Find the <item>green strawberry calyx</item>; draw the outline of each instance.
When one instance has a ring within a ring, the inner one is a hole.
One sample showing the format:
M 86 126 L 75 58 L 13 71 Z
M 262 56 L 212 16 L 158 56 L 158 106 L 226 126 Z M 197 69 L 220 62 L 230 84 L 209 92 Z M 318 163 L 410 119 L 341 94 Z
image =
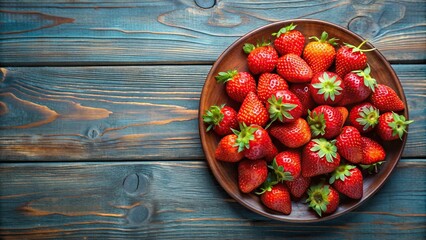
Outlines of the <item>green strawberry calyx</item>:
M 331 101 L 334 101 L 336 96 L 341 94 L 343 90 L 341 86 L 342 82 L 341 80 L 337 80 L 337 75 L 333 75 L 330 79 L 330 77 L 327 72 L 324 72 L 322 76 L 317 79 L 321 82 L 312 84 L 314 88 L 318 89 L 318 94 L 323 94 L 324 98 L 327 101 L 330 97 Z
M 233 129 L 232 128 L 232 132 L 237 136 L 235 147 L 236 145 L 238 148 L 238 152 L 242 152 L 245 149 L 249 149 L 250 147 L 250 141 L 254 140 L 254 134 L 258 129 L 255 127 L 248 126 L 244 123 L 240 123 L 239 128 L 240 126 L 240 131 Z
M 367 66 L 364 70 L 356 70 L 351 72 L 357 73 L 356 74 L 364 79 L 364 85 L 369 88 L 374 92 L 377 85 L 377 81 L 373 78 L 372 78 L 370 74 L 371 70 L 371 69 L 368 63 Z
M 403 115 L 395 114 L 397 113 L 392 112 L 393 117 L 393 121 L 390 121 L 388 124 L 389 126 L 392 130 L 392 136 L 398 135 L 398 136 L 402 141 L 402 138 L 403 134 L 407 132 L 406 127 L 415 121 L 411 120 L 407 121 Z
M 276 175 L 270 172 L 269 171 L 267 179 L 262 185 L 259 192 L 255 192 L 255 194 L 260 195 L 268 191 L 272 191 L 272 187 L 277 184 L 279 183 L 279 182 L 276 177 Z
M 364 170 L 368 170 L 366 171 L 370 174 L 373 174 L 378 173 L 379 169 L 379 168 L 384 162 L 385 161 L 381 161 L 371 164 L 359 164 L 359 166 Z
M 379 110 L 373 106 L 367 107 L 369 106 L 364 106 L 358 114 L 359 116 L 360 117 L 355 120 L 362 126 L 363 126 L 363 130 L 365 131 L 371 127 L 372 128 L 373 128 L 378 124 L 379 114 Z
M 224 115 L 221 111 L 225 104 L 224 104 L 220 106 L 215 105 L 211 106 L 208 110 L 206 110 L 205 114 L 202 116 L 204 123 L 208 124 L 208 126 L 206 130 L 207 132 L 211 130 L 213 127 L 218 126 L 219 126 L 224 117 Z
M 309 37 L 309 39 L 312 39 L 318 42 L 323 43 L 328 43 L 333 46 L 337 46 L 337 41 L 340 39 L 334 38 L 328 39 L 328 33 L 325 31 L 323 31 L 321 35 L 320 40 L 319 38 L 315 36 Z
M 278 32 L 274 33 L 272 33 L 272 36 L 280 37 L 280 35 L 285 34 L 283 33 L 289 32 L 295 29 L 297 25 L 294 25 L 292 22 L 291 24 L 285 27 L 281 28 Z
M 317 153 L 320 158 L 321 158 L 325 157 L 327 162 L 332 163 L 334 162 L 334 160 L 337 156 L 337 148 L 335 145 L 336 140 L 333 140 L 329 141 L 323 138 L 318 138 L 320 139 L 315 139 L 311 140 L 315 143 L 310 149 L 310 151 L 315 152 Z
M 352 175 L 351 170 L 357 167 L 352 165 L 347 164 L 343 164 L 336 168 L 334 172 L 332 174 L 329 180 L 329 183 L 332 184 L 337 180 L 345 181 L 347 177 L 351 176 Z
M 325 134 L 326 122 L 324 117 L 324 113 L 320 113 L 312 112 L 309 110 L 308 111 L 308 115 L 307 120 L 310 127 L 311 132 L 314 137 L 318 136 L 319 135 L 323 135 Z
M 329 185 L 325 185 L 321 183 L 321 184 L 316 185 L 312 186 L 308 189 L 307 195 L 308 193 L 308 197 L 306 200 L 307 204 L 308 202 L 310 207 L 321 217 L 323 212 L 325 212 L 329 203 L 328 197 L 330 193 Z
M 294 179 L 293 175 L 289 172 L 287 171 L 285 171 L 284 167 L 277 164 L 276 160 L 274 157 L 272 164 L 273 165 L 269 165 L 268 168 L 272 169 L 274 172 L 276 176 L 277 181 L 281 182 L 288 181 L 293 181 Z
M 269 102 L 270 106 L 268 110 L 270 115 L 271 122 L 265 127 L 268 128 L 274 121 L 278 120 L 282 122 L 283 122 L 284 118 L 289 119 L 294 119 L 294 117 L 288 112 L 290 111 L 297 107 L 297 104 L 285 103 L 282 102 L 283 98 L 281 97 L 277 99 L 275 95 L 273 95 L 268 99 L 268 104 Z
M 238 70 L 234 69 L 235 70 L 231 70 L 224 72 L 219 72 L 217 76 L 215 76 L 215 79 L 220 83 L 225 83 L 231 80 L 238 74 Z
M 361 47 L 368 41 L 367 39 L 363 41 L 359 46 L 355 46 L 347 43 L 344 43 L 345 46 L 349 48 L 351 48 L 353 53 L 360 52 L 360 53 L 372 51 L 376 50 L 376 48 L 368 49 L 361 49 Z
M 257 43 L 256 45 L 249 43 L 245 43 L 243 46 L 243 51 L 247 54 L 251 53 L 254 49 L 267 46 L 270 46 L 271 42 L 269 41 L 262 40 L 262 41 Z

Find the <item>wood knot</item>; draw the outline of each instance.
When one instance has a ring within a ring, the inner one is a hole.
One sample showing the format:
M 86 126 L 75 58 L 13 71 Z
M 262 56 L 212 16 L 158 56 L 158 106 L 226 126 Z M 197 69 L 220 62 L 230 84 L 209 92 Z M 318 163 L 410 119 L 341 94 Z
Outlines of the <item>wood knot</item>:
M 195 0 L 196 5 L 202 8 L 209 9 L 207 8 L 211 8 L 216 4 L 216 0 Z
M 133 225 L 142 225 L 142 224 L 147 222 L 150 218 L 151 214 L 152 211 L 147 207 L 142 205 L 140 205 L 130 209 L 127 215 L 127 218 L 130 224 Z
M 358 16 L 354 18 L 349 21 L 348 25 L 348 29 L 356 33 L 365 38 L 370 39 L 374 37 L 379 32 L 380 28 L 378 24 L 371 18 L 367 16 Z
M 148 191 L 148 179 L 145 175 L 141 174 L 134 173 L 125 177 L 123 181 L 123 187 L 125 191 L 129 194 L 134 195 L 143 195 L 147 193 Z
M 94 139 L 98 138 L 100 134 L 99 132 L 100 131 L 94 128 L 90 128 L 87 133 L 88 138 L 90 139 Z

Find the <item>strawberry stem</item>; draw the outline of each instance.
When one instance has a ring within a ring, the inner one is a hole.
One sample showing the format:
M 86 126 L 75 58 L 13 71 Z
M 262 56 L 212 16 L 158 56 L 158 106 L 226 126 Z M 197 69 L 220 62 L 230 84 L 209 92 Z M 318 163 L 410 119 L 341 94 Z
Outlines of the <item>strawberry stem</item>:
M 376 48 L 368 49 L 361 49 L 361 47 L 369 40 L 365 39 L 359 46 L 355 46 L 347 43 L 343 43 L 346 44 L 344 45 L 352 49 L 352 52 L 362 52 L 360 53 L 364 52 L 367 52 L 376 50 Z
M 375 79 L 371 77 L 370 73 L 371 71 L 371 69 L 368 63 L 367 66 L 364 70 L 356 70 L 352 72 L 357 73 L 358 76 L 363 77 L 364 81 L 364 85 L 369 88 L 374 92 L 377 85 L 377 83 Z
M 341 80 L 337 80 L 337 75 L 333 75 L 330 79 L 330 77 L 327 72 L 324 72 L 322 77 L 318 78 L 320 82 L 321 83 L 316 83 L 311 85 L 315 88 L 318 89 L 318 94 L 322 94 L 324 95 L 324 99 L 326 102 L 329 98 L 333 101 L 335 100 L 335 96 L 341 94 L 343 90 L 341 86 L 342 82 Z
M 204 122 L 205 123 L 209 125 L 206 130 L 207 132 L 209 131 L 215 126 L 219 125 L 222 120 L 223 120 L 224 116 L 224 115 L 221 111 L 225 104 L 224 104 L 220 106 L 220 107 L 216 105 L 211 106 L 205 113 L 202 117 Z
M 234 76 L 238 74 L 238 72 L 235 68 L 234 70 L 230 70 L 226 72 L 219 72 L 217 76 L 214 78 L 220 83 L 225 83 L 233 79 Z
M 266 126 L 266 130 L 274 121 L 278 120 L 282 122 L 283 122 L 284 118 L 289 119 L 294 119 L 294 117 L 288 112 L 290 111 L 297 107 L 297 104 L 283 103 L 283 98 L 281 97 L 277 99 L 275 95 L 272 95 L 268 100 L 269 105 L 270 103 L 270 107 L 268 110 L 270 114 L 270 116 L 271 122 Z
M 393 121 L 389 122 L 388 126 L 392 128 L 392 136 L 398 135 L 398 136 L 402 141 L 402 135 L 408 131 L 406 129 L 408 125 L 414 122 L 413 120 L 406 121 L 405 117 L 402 115 L 397 114 L 393 112 L 392 111 L 393 117 Z
M 350 171 L 351 170 L 357 167 L 352 165 L 346 164 L 342 165 L 341 165 L 335 169 L 335 170 L 332 174 L 329 180 L 329 183 L 332 184 L 337 180 L 345 181 L 346 177 L 350 176 L 352 175 Z
M 280 37 L 280 35 L 295 29 L 297 25 L 294 25 L 292 22 L 291 24 L 287 26 L 282 28 L 276 33 L 272 33 L 272 36 Z
M 318 185 L 311 186 L 308 190 L 308 197 L 306 201 L 313 210 L 321 217 L 323 212 L 327 211 L 327 205 L 329 204 L 328 197 L 330 193 L 329 185 L 318 184 Z
M 323 138 L 318 138 L 320 139 L 315 139 L 311 140 L 314 141 L 315 145 L 311 148 L 310 147 L 310 151 L 315 152 L 317 153 L 320 158 L 321 158 L 325 157 L 327 162 L 332 163 L 337 156 L 337 148 L 335 145 L 336 140 L 329 141 Z
M 364 106 L 359 113 L 359 115 L 360 117 L 355 120 L 359 123 L 359 124 L 363 126 L 363 130 L 366 131 L 369 127 L 373 128 L 378 124 L 379 114 L 379 110 L 373 106 L 367 107 L 369 106 Z
M 237 135 L 236 143 L 235 146 L 238 146 L 238 152 L 242 152 L 245 149 L 249 149 L 250 147 L 250 141 L 253 140 L 254 140 L 254 133 L 256 132 L 257 128 L 249 126 L 248 127 L 245 123 L 241 123 L 243 124 L 240 124 L 240 131 L 233 129 L 232 128 L 233 133 Z

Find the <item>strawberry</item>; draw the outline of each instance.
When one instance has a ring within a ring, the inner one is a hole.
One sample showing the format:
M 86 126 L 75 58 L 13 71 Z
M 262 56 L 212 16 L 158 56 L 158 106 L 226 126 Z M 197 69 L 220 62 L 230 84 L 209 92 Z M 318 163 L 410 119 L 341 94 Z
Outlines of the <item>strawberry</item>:
M 257 194 L 261 194 L 260 199 L 263 204 L 267 207 L 273 210 L 286 214 L 290 214 L 292 210 L 291 199 L 289 191 L 287 187 L 282 183 L 276 183 L 275 185 L 267 182 L 262 189 L 262 192 L 261 192 Z
M 379 110 L 372 105 L 372 104 L 368 102 L 364 102 L 353 106 L 349 114 L 349 124 L 358 129 L 361 133 L 365 133 L 369 132 L 374 129 L 378 122 L 379 114 Z
M 275 92 L 268 100 L 266 104 L 266 109 L 268 109 L 269 115 L 270 120 L 271 118 L 271 123 L 277 120 L 285 123 L 294 121 L 302 115 L 302 105 L 300 101 L 296 95 L 289 90 L 285 89 L 281 90 Z
M 302 176 L 307 177 L 311 177 L 332 172 L 339 166 L 340 162 L 340 156 L 335 145 L 335 140 L 329 141 L 323 138 L 318 139 L 314 139 L 304 146 L 302 152 L 302 160 L 301 164 L 302 170 Z
M 394 90 L 388 86 L 383 84 L 377 84 L 374 92 L 371 94 L 370 99 L 372 104 L 382 112 L 399 111 L 404 110 L 405 107 L 403 101 L 402 101 Z
M 351 71 L 356 70 L 365 69 L 367 65 L 367 57 L 365 52 L 376 50 L 374 49 L 360 49 L 368 40 L 364 40 L 358 47 L 345 43 L 345 45 L 339 48 L 336 54 L 335 61 L 336 73 L 342 78 Z
M 412 120 L 407 121 L 404 116 L 393 112 L 387 112 L 380 115 L 378 122 L 377 128 L 377 132 L 381 139 L 385 141 L 389 141 L 399 139 L 403 140 L 402 139 L 403 134 L 407 132 L 407 126 L 413 122 Z
M 308 123 L 310 126 L 311 132 L 313 137 L 322 137 L 327 139 L 331 139 L 337 136 L 341 132 L 341 128 L 343 124 L 343 117 L 341 113 L 337 109 L 327 105 L 320 105 L 315 108 L 309 112 L 307 119 Z
M 314 75 L 309 86 L 311 94 L 315 102 L 318 104 L 336 105 L 343 97 L 342 93 L 345 85 L 340 77 L 336 73 L 330 72 L 319 72 Z
M 339 194 L 334 188 L 327 184 L 319 183 L 319 184 L 312 186 L 308 189 L 308 197 L 306 201 L 309 203 L 309 207 L 313 209 L 321 218 L 323 213 L 327 215 L 336 211 L 339 204 L 340 200 Z
M 342 106 L 361 102 L 365 100 L 370 96 L 372 92 L 374 92 L 377 84 L 376 80 L 370 76 L 370 68 L 368 64 L 364 70 L 359 70 L 353 71 L 345 75 L 343 82 L 345 86 L 343 90 L 343 96 L 346 96 L 338 104 Z
M 275 69 L 278 59 L 278 54 L 274 47 L 271 46 L 269 42 L 265 42 L 254 46 L 253 44 L 247 43 L 243 46 L 243 49 L 246 54 L 248 54 L 247 60 L 247 64 L 249 69 L 251 73 L 256 75 L 263 73 L 271 72 Z
M 265 129 L 258 125 L 253 124 L 249 126 L 243 123 L 244 124 L 240 124 L 240 131 L 234 130 L 234 132 L 237 136 L 236 144 L 239 152 L 243 152 L 245 157 L 249 159 L 259 159 L 264 158 L 268 162 L 272 160 L 278 152 L 269 135 Z
M 365 165 L 370 165 L 375 164 L 379 162 L 384 161 L 386 157 L 386 153 L 383 147 L 377 142 L 367 137 L 362 137 L 361 139 L 363 155 L 362 159 L 363 160 L 359 163 Z
M 284 151 L 277 154 L 274 159 L 271 166 L 268 167 L 273 170 L 276 176 L 277 181 L 281 182 L 286 181 L 291 181 L 299 177 L 301 173 L 301 157 L 299 152 L 294 150 L 287 150 L 289 151 Z
M 217 82 L 226 84 L 225 90 L 228 96 L 232 99 L 238 102 L 243 102 L 245 98 L 249 92 L 256 92 L 256 81 L 250 73 L 246 72 L 239 72 L 236 70 L 232 70 L 225 72 L 219 72 L 216 78 Z
M 302 146 L 309 142 L 311 138 L 311 133 L 310 128 L 307 122 L 303 118 L 299 118 L 294 121 L 289 123 L 279 123 L 272 125 L 269 131 L 271 135 L 280 141 L 284 146 L 291 148 L 297 148 Z
M 290 25 L 282 28 L 276 33 L 271 34 L 277 38 L 274 41 L 274 45 L 280 55 L 284 55 L 289 53 L 293 53 L 299 56 L 302 54 L 305 43 L 305 38 L 303 34 L 299 31 L 295 29 L 297 25 L 293 25 L 293 23 L 290 24 Z
M 251 192 L 263 184 L 267 179 L 268 173 L 268 169 L 266 161 L 262 159 L 254 160 L 245 159 L 239 162 L 238 167 L 238 178 L 239 188 L 241 192 L 245 193 L 249 193 Z
M 222 136 L 232 134 L 232 129 L 237 129 L 238 127 L 237 112 L 233 108 L 229 106 L 225 106 L 225 104 L 220 106 L 214 105 L 209 108 L 202 117 L 204 122 L 204 123 L 208 124 L 207 131 L 213 130 L 216 134 Z
M 308 112 L 309 109 L 313 109 L 316 105 L 311 95 L 309 87 L 309 83 L 298 83 L 300 84 L 294 83 L 296 84 L 292 84 L 289 88 L 299 99 L 302 104 L 302 116 L 306 116 Z
M 311 182 L 311 178 L 307 177 L 303 177 L 301 174 L 300 176 L 294 179 L 292 180 L 294 181 L 286 181 L 285 183 L 287 186 L 292 196 L 293 196 L 298 199 L 302 197 L 306 192 L 309 187 Z
M 237 114 L 238 121 L 241 123 L 245 123 L 246 125 L 255 124 L 259 125 L 263 127 L 266 125 L 269 119 L 269 115 L 267 110 L 265 107 L 254 92 L 249 92 L 251 93 L 248 93 L 241 106 Z
M 356 166 L 345 164 L 338 167 L 333 173 L 329 180 L 329 182 L 337 191 L 350 198 L 355 199 L 361 199 L 363 195 L 363 178 L 362 173 Z
M 343 126 L 346 121 L 348 117 L 349 113 L 347 108 L 342 106 L 336 106 L 338 107 L 333 107 L 341 113 L 343 121 L 342 119 L 342 128 Z
M 312 70 L 306 62 L 299 56 L 293 53 L 289 53 L 279 58 L 276 69 L 277 73 L 289 82 L 295 83 L 299 83 L 308 82 L 311 80 L 313 74 Z
M 238 146 L 236 146 L 237 142 L 237 137 L 235 134 L 231 134 L 223 137 L 218 144 L 218 145 L 215 151 L 215 158 L 218 160 L 228 162 L 237 162 L 241 160 L 244 156 L 244 155 L 241 151 L 240 153 Z
M 337 45 L 336 41 L 339 40 L 334 38 L 328 39 L 328 33 L 324 31 L 321 35 L 320 39 L 314 35 L 308 39 L 313 39 L 314 41 L 308 43 L 305 47 L 303 53 L 303 58 L 308 64 L 311 68 L 314 74 L 325 71 L 333 64 L 336 53 L 334 46 Z
M 341 133 L 337 136 L 336 141 L 336 146 L 339 154 L 344 158 L 350 162 L 356 164 L 362 161 L 362 152 L 361 135 L 359 131 L 354 127 L 350 126 L 345 126 L 344 128 L 343 126 Z
M 268 100 L 275 91 L 287 89 L 289 87 L 287 83 L 282 77 L 277 74 L 273 73 L 262 73 L 258 79 L 257 94 L 260 100 L 264 103 Z

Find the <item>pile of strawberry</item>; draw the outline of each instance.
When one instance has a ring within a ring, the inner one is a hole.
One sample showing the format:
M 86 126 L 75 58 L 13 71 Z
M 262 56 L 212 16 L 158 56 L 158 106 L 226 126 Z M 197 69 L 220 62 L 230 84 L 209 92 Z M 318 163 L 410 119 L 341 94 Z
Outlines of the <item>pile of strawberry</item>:
M 241 72 L 234 70 L 219 73 L 216 77 L 217 82 L 225 84 L 226 95 L 240 105 L 238 110 L 226 105 L 210 107 L 203 115 L 203 121 L 208 124 L 207 131 L 212 130 L 221 137 L 215 152 L 216 160 L 235 163 L 238 170 L 238 185 L 241 192 L 258 194 L 262 203 L 269 208 L 285 214 L 291 214 L 292 201 L 300 201 L 305 198 L 310 207 L 320 216 L 333 213 L 337 208 L 342 198 L 361 199 L 363 195 L 363 180 L 368 171 L 376 169 L 387 157 L 381 141 L 398 141 L 406 131 L 406 126 L 412 122 L 407 120 L 400 114 L 406 106 L 393 89 L 383 84 L 378 84 L 370 74 L 375 69 L 370 69 L 365 52 L 375 49 L 361 49 L 365 41 L 358 46 L 347 44 L 338 47 L 335 38 L 328 39 L 328 35 L 325 31 L 320 37 L 310 37 L 311 41 L 305 45 L 305 36 L 292 24 L 274 33 L 273 43 L 244 44 L 243 50 L 247 55 L 248 72 Z

